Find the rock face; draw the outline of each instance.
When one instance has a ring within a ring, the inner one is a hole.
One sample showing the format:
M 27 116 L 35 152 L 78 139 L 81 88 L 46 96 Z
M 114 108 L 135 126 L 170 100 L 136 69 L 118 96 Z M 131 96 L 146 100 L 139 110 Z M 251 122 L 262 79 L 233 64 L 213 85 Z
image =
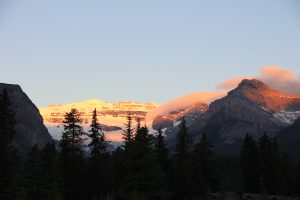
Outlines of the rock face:
M 243 80 L 238 86 L 238 87 L 231 91 L 224 97 L 211 103 L 206 111 L 198 113 L 197 117 L 192 118 L 186 117 L 188 127 L 194 142 L 197 142 L 199 137 L 205 132 L 207 136 L 213 143 L 216 147 L 217 152 L 221 154 L 237 154 L 239 151 L 239 146 L 246 134 L 250 134 L 257 139 L 264 133 L 265 133 L 272 137 L 277 135 L 277 134 L 281 129 L 290 125 L 294 122 L 296 118 L 300 116 L 300 95 L 296 95 L 286 94 L 272 89 L 259 80 L 252 79 L 254 80 Z M 170 146 L 175 144 L 176 129 L 166 127 L 165 133 Z M 159 119 L 156 122 L 156 128 L 158 123 Z
M 15 113 L 16 121 L 15 132 L 16 130 L 15 137 L 15 143 L 19 152 L 23 155 L 27 153 L 30 149 L 35 144 L 40 147 L 43 147 L 47 142 L 51 142 L 52 139 L 43 123 L 43 119 L 39 112 L 37 108 L 28 97 L 22 90 L 20 86 L 16 85 L 6 84 L 0 83 L 0 89 L 1 93 L 5 88 L 7 90 L 13 109 Z

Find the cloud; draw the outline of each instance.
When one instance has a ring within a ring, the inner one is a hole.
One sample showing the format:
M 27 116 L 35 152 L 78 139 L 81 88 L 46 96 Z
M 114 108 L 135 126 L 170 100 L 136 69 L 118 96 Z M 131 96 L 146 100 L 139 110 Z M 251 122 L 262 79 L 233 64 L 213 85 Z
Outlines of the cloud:
M 261 80 L 267 84 L 274 89 L 276 89 L 283 92 L 293 94 L 299 94 L 300 92 L 300 76 L 293 73 L 287 70 L 277 67 L 265 67 L 261 69 L 261 73 L 257 78 Z
M 183 109 L 188 107 L 196 103 L 203 102 L 201 103 L 206 103 L 208 104 L 215 100 L 220 98 L 226 95 L 226 92 L 221 91 L 219 92 L 195 92 L 178 98 L 170 101 L 149 112 L 147 115 L 147 121 L 149 121 L 153 120 L 156 116 L 160 115 L 167 114 L 172 111 Z
M 300 92 L 300 76 L 295 74 L 294 73 L 276 66 L 267 66 L 269 67 L 264 67 L 260 69 L 260 74 L 256 76 L 246 76 L 236 77 L 226 80 L 217 86 L 218 89 L 226 90 L 230 90 L 234 88 L 238 85 L 241 80 L 246 79 L 250 79 L 255 78 L 261 80 L 272 88 L 278 90 L 282 92 L 293 94 L 299 94 Z

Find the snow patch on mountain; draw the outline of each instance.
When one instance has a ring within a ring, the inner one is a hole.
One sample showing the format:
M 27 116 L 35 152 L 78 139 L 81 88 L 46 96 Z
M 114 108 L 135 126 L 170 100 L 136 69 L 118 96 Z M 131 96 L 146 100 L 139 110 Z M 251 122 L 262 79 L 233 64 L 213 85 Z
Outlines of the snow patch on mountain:
M 175 121 L 173 124 L 173 128 L 174 127 L 178 126 L 181 122 L 180 119 L 179 121 Z
M 280 121 L 286 124 L 292 124 L 296 119 L 300 117 L 300 111 L 280 111 L 275 113 L 274 112 L 273 116 Z

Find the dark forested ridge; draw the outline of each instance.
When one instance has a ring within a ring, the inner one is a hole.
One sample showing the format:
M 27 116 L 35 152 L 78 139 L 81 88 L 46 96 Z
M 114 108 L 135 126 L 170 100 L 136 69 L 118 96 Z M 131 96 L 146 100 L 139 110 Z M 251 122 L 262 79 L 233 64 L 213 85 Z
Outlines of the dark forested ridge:
M 124 144 L 113 151 L 109 151 L 107 142 L 103 133 L 101 124 L 98 120 L 96 109 L 93 113 L 89 134 L 92 140 L 89 146 L 91 155 L 86 155 L 81 136 L 83 132 L 81 115 L 75 108 L 65 114 L 63 136 L 59 144 L 59 153 L 52 141 L 42 147 L 34 145 L 28 155 L 21 159 L 15 147 L 14 139 L 15 131 L 15 119 L 16 113 L 12 111 L 10 100 L 5 90 L 0 94 L 0 200 L 94 200 L 99 199 L 142 200 L 147 199 L 152 200 L 217 199 L 244 199 L 250 192 L 255 198 L 266 199 L 272 195 L 282 196 L 299 197 L 300 185 L 300 163 L 291 159 L 281 150 L 276 138 L 270 138 L 266 133 L 257 140 L 247 134 L 240 148 L 240 157 L 221 157 L 216 154 L 215 148 L 205 133 L 192 145 L 191 137 L 184 118 L 182 118 L 177 135 L 175 151 L 171 153 L 167 149 L 164 135 L 160 129 L 155 135 L 150 134 L 147 127 L 139 122 L 133 127 L 133 119 L 128 112 L 126 127 L 123 134 Z

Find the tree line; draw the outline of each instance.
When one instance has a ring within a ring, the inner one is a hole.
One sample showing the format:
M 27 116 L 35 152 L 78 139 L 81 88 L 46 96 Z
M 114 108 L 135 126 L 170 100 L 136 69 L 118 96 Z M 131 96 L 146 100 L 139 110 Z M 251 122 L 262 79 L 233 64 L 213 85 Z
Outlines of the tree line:
M 282 152 L 275 138 L 270 138 L 265 134 L 257 141 L 248 134 L 244 139 L 239 157 L 221 157 L 216 154 L 213 146 L 204 133 L 194 146 L 184 118 L 182 118 L 177 135 L 176 145 L 174 151 L 169 151 L 166 146 L 165 137 L 162 130 L 158 130 L 156 134 L 150 134 L 146 125 L 142 125 L 140 119 L 134 119 L 129 112 L 123 135 L 124 143 L 115 149 L 107 142 L 95 108 L 89 130 L 90 144 L 87 152 L 82 137 L 84 133 L 80 113 L 75 108 L 66 114 L 63 122 L 64 130 L 57 149 L 54 142 L 46 144 L 41 150 L 35 145 L 31 150 L 26 158 L 20 158 L 14 144 L 15 122 L 14 113 L 7 92 L 4 90 L 0 97 L 0 200 L 7 200 L 103 200 L 159 200 L 212 199 L 212 194 L 217 194 L 219 199 L 225 200 L 229 192 L 234 193 L 235 199 L 242 199 L 244 193 L 257 193 L 263 197 L 267 195 L 279 195 L 300 196 L 300 163 L 298 166 Z

